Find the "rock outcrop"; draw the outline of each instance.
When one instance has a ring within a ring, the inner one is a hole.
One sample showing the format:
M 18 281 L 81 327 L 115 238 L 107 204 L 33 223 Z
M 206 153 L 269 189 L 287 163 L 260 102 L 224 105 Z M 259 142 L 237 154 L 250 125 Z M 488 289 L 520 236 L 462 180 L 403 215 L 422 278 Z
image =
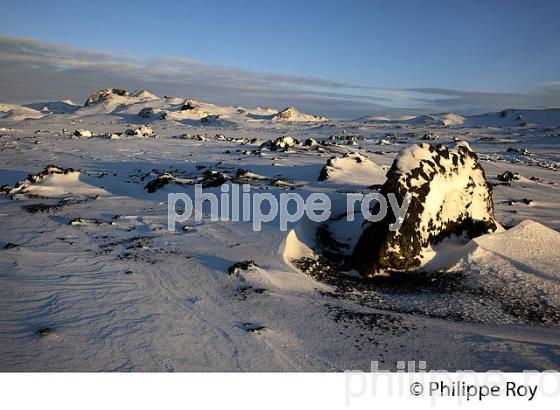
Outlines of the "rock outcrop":
M 520 179 L 520 175 L 518 173 L 514 173 L 510 171 L 506 171 L 501 174 L 499 174 L 497 175 L 497 179 L 502 182 L 510 182 L 514 180 L 518 180 Z
M 91 106 L 97 104 L 102 101 L 109 99 L 114 96 L 124 97 L 128 97 L 129 93 L 124 89 L 112 88 L 108 88 L 106 89 L 100 90 L 92 93 L 85 102 L 85 106 Z
M 148 119 L 165 119 L 166 115 L 165 111 L 157 108 L 151 107 L 145 107 L 139 111 L 138 116 L 139 118 Z
M 272 116 L 272 120 L 275 121 L 301 122 L 316 122 L 327 121 L 327 118 L 319 116 L 306 114 L 302 113 L 294 107 L 292 106 L 283 110 Z
M 13 188 L 8 186 L 4 186 L 3 190 L 9 197 L 13 199 L 17 195 L 22 194 L 26 194 L 31 186 L 44 180 L 49 177 L 53 175 L 63 175 L 74 174 L 79 175 L 79 172 L 72 168 L 63 168 L 59 166 L 55 165 L 47 165 L 43 170 L 35 174 L 29 174 L 26 179 L 23 180 L 16 183 Z
M 290 148 L 300 144 L 299 140 L 290 136 L 284 136 L 276 138 L 275 140 L 270 140 L 262 144 L 261 147 L 270 149 L 276 151 L 284 151 Z
M 125 134 L 129 136 L 140 136 L 152 137 L 156 136 L 154 130 L 150 127 L 146 125 L 142 125 L 134 129 L 132 128 L 125 130 Z
M 200 104 L 195 100 L 186 100 L 184 104 L 181 106 L 180 110 L 183 111 L 200 109 Z
M 450 149 L 442 145 L 434 146 L 426 143 L 412 146 L 403 150 L 394 161 L 380 192 L 386 197 L 390 193 L 394 194 L 399 204 L 403 203 L 407 194 L 411 194 L 411 201 L 403 221 L 399 228 L 394 231 L 390 230 L 390 225 L 397 219 L 389 206 L 386 218 L 377 222 L 367 222 L 353 252 L 351 265 L 363 275 L 373 275 L 382 270 L 415 270 L 421 266 L 423 254 L 434 244 L 453 234 L 462 234 L 471 238 L 496 229 L 491 188 L 485 179 L 485 175 L 476 155 L 464 141 Z
M 153 94 L 145 90 L 137 90 L 131 93 L 124 89 L 116 88 L 107 88 L 93 92 L 88 98 L 85 103 L 85 107 L 89 107 L 89 110 L 95 108 L 109 112 L 119 108 L 123 108 L 129 105 L 142 102 L 144 103 L 160 99 Z
M 93 132 L 89 130 L 83 129 L 78 129 L 74 131 L 73 135 L 77 137 L 79 137 L 90 138 L 94 136 Z

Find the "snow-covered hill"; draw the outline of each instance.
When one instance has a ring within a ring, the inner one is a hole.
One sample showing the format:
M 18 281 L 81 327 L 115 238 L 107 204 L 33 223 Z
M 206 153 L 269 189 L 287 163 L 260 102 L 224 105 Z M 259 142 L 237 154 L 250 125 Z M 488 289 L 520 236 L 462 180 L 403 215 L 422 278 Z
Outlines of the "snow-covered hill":
M 386 115 L 384 116 L 366 116 L 354 119 L 355 122 L 383 123 L 389 123 L 396 122 L 394 123 L 410 120 L 417 117 L 413 115 Z
M 35 119 L 40 118 L 46 115 L 45 113 L 29 107 L 19 105 L 11 104 L 4 104 L 0 103 L 0 124 L 10 124 L 19 122 L 26 119 Z
M 444 113 L 440 114 L 436 114 L 421 116 L 404 122 L 408 124 L 423 125 L 461 125 L 465 123 L 465 118 L 458 114 L 454 113 Z
M 306 114 L 302 113 L 294 107 L 291 106 L 283 110 L 272 116 L 272 120 L 275 121 L 298 122 L 320 122 L 328 120 L 324 117 L 313 115 Z
M 560 126 L 560 109 L 545 109 L 541 110 L 515 109 L 507 109 L 503 111 L 478 115 L 463 116 L 455 113 L 446 113 L 417 116 L 370 116 L 358 118 L 354 121 L 370 123 L 389 124 L 424 125 L 441 126 L 456 126 L 460 125 L 471 126 L 510 127 L 533 125 L 549 127 L 555 127 Z
M 42 112 L 46 114 L 47 113 L 60 114 L 71 113 L 75 111 L 81 107 L 71 100 L 62 100 L 64 101 L 59 101 L 39 102 L 27 104 L 25 106 Z
M 158 97 L 146 90 L 138 90 L 131 93 L 123 89 L 112 89 L 108 88 L 92 93 L 85 102 L 85 106 L 80 108 L 75 112 L 76 116 L 107 114 L 122 114 L 136 115 L 140 118 L 147 120 L 166 120 L 183 122 L 191 124 L 199 123 L 204 125 L 221 126 L 229 124 L 266 121 L 289 123 L 305 122 L 309 123 L 326 121 L 327 119 L 323 117 L 301 113 L 294 107 L 290 107 L 280 112 L 272 108 L 246 108 L 238 106 L 222 106 L 194 99 L 187 99 L 175 97 Z
M 102 89 L 91 94 L 86 101 L 83 108 L 79 108 L 79 113 L 91 114 L 94 113 L 110 113 L 140 103 L 144 103 L 160 99 L 146 90 L 139 90 L 129 93 L 127 90 L 115 88 Z
M 465 118 L 458 114 L 454 113 L 442 113 L 440 114 L 436 114 L 417 116 L 368 116 L 359 118 L 354 121 L 373 123 L 398 123 L 416 125 L 459 125 L 464 124 Z
M 556 127 L 560 126 L 560 109 L 533 110 L 519 109 L 509 109 L 498 112 L 465 117 L 469 126 L 498 126 L 507 127 L 529 125 L 533 124 L 548 127 Z

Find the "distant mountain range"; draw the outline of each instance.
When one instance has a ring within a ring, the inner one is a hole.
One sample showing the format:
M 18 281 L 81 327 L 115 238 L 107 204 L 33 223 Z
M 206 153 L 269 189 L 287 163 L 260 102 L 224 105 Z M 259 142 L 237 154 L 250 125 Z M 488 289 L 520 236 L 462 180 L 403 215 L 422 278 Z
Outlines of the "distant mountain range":
M 283 110 L 271 108 L 255 108 L 251 109 L 238 106 L 221 106 L 197 100 L 165 96 L 160 98 L 146 90 L 137 90 L 130 93 L 124 89 L 108 88 L 93 92 L 82 107 L 69 100 L 31 103 L 23 105 L 7 104 L 0 104 L 0 123 L 11 124 L 27 119 L 37 119 L 51 115 L 72 115 L 77 116 L 105 114 L 135 115 L 147 120 L 170 120 L 204 124 L 225 125 L 241 122 L 273 121 L 278 122 L 324 122 L 329 120 L 324 117 L 300 112 L 296 107 L 291 106 Z M 465 116 L 452 112 L 417 116 L 369 116 L 357 118 L 353 122 L 412 125 L 441 126 L 485 126 L 508 127 L 537 125 L 542 126 L 560 126 L 560 108 L 539 110 L 527 109 L 508 109 L 498 112 L 477 115 Z

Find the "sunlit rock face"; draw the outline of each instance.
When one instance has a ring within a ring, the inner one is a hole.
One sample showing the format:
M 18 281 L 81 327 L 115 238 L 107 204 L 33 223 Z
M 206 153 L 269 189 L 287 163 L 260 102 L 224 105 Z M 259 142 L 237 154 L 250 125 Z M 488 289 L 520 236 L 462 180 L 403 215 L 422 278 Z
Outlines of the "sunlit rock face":
M 106 100 L 113 96 L 128 97 L 129 93 L 124 89 L 112 88 L 109 88 L 101 90 L 92 93 L 85 102 L 85 106 L 90 106 Z
M 373 275 L 384 270 L 415 270 L 421 266 L 423 254 L 434 244 L 453 234 L 462 235 L 471 238 L 496 229 L 491 187 L 486 181 L 484 171 L 478 162 L 478 158 L 466 142 L 462 142 L 451 148 L 441 145 L 435 146 L 426 143 L 412 146 L 403 150 L 394 161 L 387 175 L 387 180 L 383 185 L 380 192 L 386 197 L 390 193 L 394 194 L 400 205 L 410 193 L 410 204 L 400 227 L 394 231 L 388 228 L 397 220 L 390 206 L 386 216 L 382 221 L 366 223 L 352 255 L 352 266 L 364 275 Z

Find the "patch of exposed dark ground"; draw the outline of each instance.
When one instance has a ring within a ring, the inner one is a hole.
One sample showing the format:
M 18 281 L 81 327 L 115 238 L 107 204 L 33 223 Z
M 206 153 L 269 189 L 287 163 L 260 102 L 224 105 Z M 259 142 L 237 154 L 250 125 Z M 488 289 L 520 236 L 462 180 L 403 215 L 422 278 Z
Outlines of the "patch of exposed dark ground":
M 88 198 L 84 199 L 62 199 L 55 202 L 46 202 L 30 204 L 20 206 L 27 212 L 32 213 L 37 213 L 39 212 L 44 213 L 48 213 L 50 212 L 55 213 L 70 205 L 75 205 L 80 204 L 96 198 Z
M 392 342 L 407 334 L 412 331 L 417 330 L 417 326 L 405 318 L 401 315 L 394 314 L 389 312 L 385 313 L 359 311 L 342 307 L 332 303 L 325 303 L 327 314 L 332 320 L 341 326 L 340 335 L 348 340 L 356 350 L 361 350 L 366 346 L 374 345 L 377 349 L 378 361 L 385 363 L 383 352 L 388 353 L 390 348 L 392 351 L 402 349 L 404 344 L 396 345 Z M 351 327 L 358 330 L 354 332 L 348 332 L 345 330 Z M 390 336 L 389 343 L 386 339 Z
M 154 237 L 140 235 L 123 238 L 116 238 L 105 235 L 97 235 L 93 238 L 100 243 L 98 245 L 99 250 L 95 254 L 111 254 L 116 260 L 138 262 L 138 263 L 155 265 L 155 264 L 164 262 L 166 257 L 170 255 L 178 255 L 182 253 L 175 249 L 170 249 L 163 247 L 158 247 L 153 244 Z
M 239 285 L 235 290 L 235 294 L 234 296 L 236 300 L 242 301 L 247 300 L 250 296 L 259 295 L 266 293 L 267 290 L 263 288 L 255 287 L 254 287 L 250 285 Z

